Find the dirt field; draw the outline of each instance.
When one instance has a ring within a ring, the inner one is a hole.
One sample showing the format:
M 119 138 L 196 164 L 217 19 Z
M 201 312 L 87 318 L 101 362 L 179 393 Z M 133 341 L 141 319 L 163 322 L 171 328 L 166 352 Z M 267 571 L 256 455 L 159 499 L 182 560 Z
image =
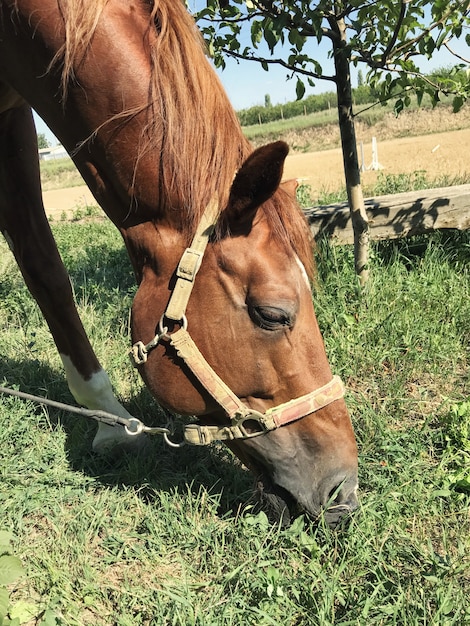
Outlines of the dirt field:
M 461 130 L 456 130 L 419 136 L 383 140 L 377 135 L 378 160 L 385 174 L 397 174 L 424 170 L 430 180 L 442 175 L 452 176 L 468 174 L 470 181 L 470 128 Z M 284 175 L 285 179 L 298 178 L 312 187 L 313 195 L 321 191 L 334 191 L 344 186 L 342 166 L 342 156 L 340 148 L 336 148 L 319 152 L 303 153 L 292 153 L 287 159 Z M 47 214 L 54 219 L 59 219 L 63 212 L 69 215 L 78 208 L 96 204 L 86 185 L 67 189 L 44 192 L 44 200 Z M 372 159 L 372 150 L 370 137 L 363 140 L 363 148 L 365 167 L 370 166 Z M 367 185 L 372 184 L 377 176 L 376 171 L 364 171 L 363 176 L 363 183 Z M 362 138 L 358 133 L 358 142 Z
M 377 135 L 378 160 L 385 174 L 411 173 L 422 170 L 426 171 L 428 179 L 433 179 L 443 175 L 451 176 L 468 174 L 470 179 L 470 129 L 465 129 L 414 137 L 406 137 L 383 141 Z M 334 191 L 344 186 L 341 149 L 338 148 L 321 152 L 302 154 L 293 154 L 288 157 L 285 169 L 285 178 L 301 178 L 316 191 Z M 363 149 L 365 166 L 370 167 L 372 160 L 372 146 L 370 140 L 363 143 Z M 363 176 L 363 184 L 368 185 L 374 182 L 378 173 L 374 171 L 364 171 Z M 361 162 L 361 153 L 359 144 L 359 158 Z
M 43 192 L 43 199 L 47 215 L 55 220 L 60 219 L 63 212 L 69 217 L 75 210 L 88 206 L 96 206 L 96 201 L 86 185 L 63 189 L 60 189 Z

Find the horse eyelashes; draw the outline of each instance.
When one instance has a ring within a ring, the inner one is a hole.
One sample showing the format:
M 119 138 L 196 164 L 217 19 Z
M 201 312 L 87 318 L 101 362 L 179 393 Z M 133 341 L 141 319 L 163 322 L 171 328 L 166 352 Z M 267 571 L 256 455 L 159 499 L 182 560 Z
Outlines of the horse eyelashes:
M 277 307 L 265 306 L 251 306 L 249 309 L 250 316 L 255 323 L 261 328 L 267 330 L 276 330 L 282 327 L 288 327 L 292 326 L 292 317 L 285 311 Z

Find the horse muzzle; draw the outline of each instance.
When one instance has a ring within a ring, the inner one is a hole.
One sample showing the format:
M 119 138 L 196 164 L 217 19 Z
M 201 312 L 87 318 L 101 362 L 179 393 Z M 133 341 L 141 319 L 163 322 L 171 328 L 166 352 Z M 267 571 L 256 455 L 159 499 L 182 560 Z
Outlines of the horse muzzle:
M 292 494 L 284 488 L 271 483 L 267 480 L 260 478 L 256 486 L 256 496 L 258 508 L 266 513 L 271 522 L 286 527 L 291 523 L 293 519 L 303 514 L 314 521 L 324 520 L 329 527 L 333 529 L 348 522 L 354 512 L 358 507 L 357 484 L 351 488 L 345 485 L 345 481 L 322 503 L 316 503 L 311 499 L 305 501 L 297 494 Z

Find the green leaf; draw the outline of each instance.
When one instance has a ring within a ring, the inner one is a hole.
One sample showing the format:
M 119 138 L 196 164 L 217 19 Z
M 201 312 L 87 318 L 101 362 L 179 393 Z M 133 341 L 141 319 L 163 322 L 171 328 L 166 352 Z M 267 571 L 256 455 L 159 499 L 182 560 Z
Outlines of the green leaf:
M 470 494 L 470 476 L 466 477 L 464 477 L 457 480 L 456 480 L 454 485 L 453 486 L 457 489 L 461 491 L 469 492 Z
M 430 59 L 435 49 L 435 43 L 433 39 L 431 38 L 427 41 L 426 49 L 426 53 Z
M 24 574 L 24 569 L 20 560 L 16 557 L 8 555 L 0 556 L 0 585 L 7 585 L 12 583 L 19 577 Z
M 438 50 L 442 45 L 443 43 L 446 39 L 448 35 L 447 31 L 444 29 L 443 29 L 436 41 L 435 46 Z
M 0 588 L 0 625 L 2 625 L 7 613 L 9 604 L 9 596 L 8 591 L 4 588 Z
M 301 36 L 297 30 L 293 29 L 289 30 L 288 38 L 290 43 L 294 46 L 295 46 L 295 49 L 299 52 L 301 51 L 305 43 L 305 37 Z
M 7 553 L 11 552 L 11 546 L 13 539 L 13 534 L 7 531 L 4 531 L 0 530 L 0 554 Z
M 305 93 L 305 86 L 302 80 L 301 79 L 297 79 L 296 88 L 296 92 L 297 100 L 301 100 Z
M 253 46 L 256 48 L 260 42 L 261 42 L 263 33 L 262 32 L 262 27 L 261 22 L 257 21 L 254 21 L 251 26 L 251 38 Z
M 404 103 L 402 99 L 398 99 L 395 103 L 394 108 L 395 114 L 398 115 L 400 114 L 404 107 Z
M 462 107 L 465 101 L 463 97 L 460 95 L 458 95 L 454 97 L 453 102 L 453 112 L 455 113 L 459 111 Z
M 60 623 L 60 619 L 56 616 L 52 610 L 48 609 L 47 609 L 44 614 L 42 619 L 40 623 L 40 626 L 56 626 Z
M 431 99 L 431 103 L 433 107 L 433 108 L 437 105 L 440 100 L 439 96 L 439 92 L 438 90 L 434 90 L 431 94 L 430 92 Z
M 278 41 L 278 39 L 275 34 L 270 28 L 266 27 L 265 26 L 264 33 L 264 37 L 267 44 L 271 52 L 272 52 Z
M 21 624 L 25 624 L 29 622 L 34 619 L 37 615 L 39 611 L 38 606 L 30 602 L 23 601 L 19 601 L 14 604 L 14 606 L 10 609 L 9 614 L 11 619 L 18 619 Z

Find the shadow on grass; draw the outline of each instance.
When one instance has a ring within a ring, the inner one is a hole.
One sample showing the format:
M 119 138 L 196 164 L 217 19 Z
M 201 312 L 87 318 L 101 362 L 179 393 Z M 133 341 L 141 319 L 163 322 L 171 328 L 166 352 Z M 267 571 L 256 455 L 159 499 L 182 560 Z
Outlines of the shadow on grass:
M 114 459 L 100 457 L 92 452 L 92 443 L 97 425 L 91 420 L 48 407 L 46 411 L 53 426 L 61 425 L 66 435 L 66 454 L 72 469 L 94 478 L 103 485 L 122 487 L 135 486 L 139 496 L 148 500 L 152 493 L 164 490 L 170 493 L 176 490 L 200 492 L 201 486 L 209 491 L 223 491 L 220 513 L 224 514 L 239 506 L 252 492 L 252 478 L 224 446 L 214 446 L 202 449 L 187 446 L 177 450 L 170 449 L 159 436 L 150 439 L 144 453 L 125 453 Z M 57 227 L 55 235 L 74 288 L 76 301 L 90 301 L 97 316 L 104 314 L 109 323 L 118 327 L 127 317 L 135 288 L 135 281 L 129 259 L 118 234 L 111 225 L 106 223 L 101 225 L 77 224 Z M 62 370 L 52 368 L 39 360 L 15 359 L 0 356 L 0 380 L 25 392 L 75 405 Z M 164 425 L 166 419 L 147 391 L 142 391 L 125 406 L 132 415 L 142 419 L 147 425 Z M 19 297 L 26 316 L 30 306 L 35 309 L 28 291 L 16 271 L 3 277 L 0 286 L 0 300 L 12 299 L 16 311 Z
M 410 270 L 418 266 L 420 262 L 429 255 L 437 255 L 442 262 L 447 262 L 457 266 L 470 263 L 470 232 L 449 229 L 435 232 L 431 234 L 410 236 L 405 238 L 379 242 L 375 242 L 375 252 L 385 266 L 389 266 L 399 260 Z
M 187 446 L 177 449 L 169 448 L 159 436 L 149 437 L 143 450 L 134 453 L 124 452 L 115 457 L 102 457 L 92 452 L 92 443 L 97 427 L 93 420 L 71 414 L 51 407 L 46 407 L 49 422 L 54 427 L 60 426 L 66 434 L 65 450 L 72 470 L 96 479 L 101 485 L 125 489 L 134 487 L 137 495 L 147 503 L 152 503 L 158 492 L 200 493 L 201 487 L 210 493 L 222 493 L 218 512 L 222 516 L 238 510 L 252 495 L 253 478 L 223 445 L 216 445 L 206 448 Z M 1 382 L 3 386 L 16 388 L 24 392 L 61 402 L 76 405 L 69 391 L 65 378 L 60 372 L 37 360 L 29 361 L 16 360 L 0 357 Z M 155 415 L 154 419 L 144 418 L 147 425 L 165 425 L 165 416 L 145 388 L 129 403 L 124 403 L 130 413 L 139 418 L 145 415 Z M 43 410 L 38 403 L 37 412 Z

